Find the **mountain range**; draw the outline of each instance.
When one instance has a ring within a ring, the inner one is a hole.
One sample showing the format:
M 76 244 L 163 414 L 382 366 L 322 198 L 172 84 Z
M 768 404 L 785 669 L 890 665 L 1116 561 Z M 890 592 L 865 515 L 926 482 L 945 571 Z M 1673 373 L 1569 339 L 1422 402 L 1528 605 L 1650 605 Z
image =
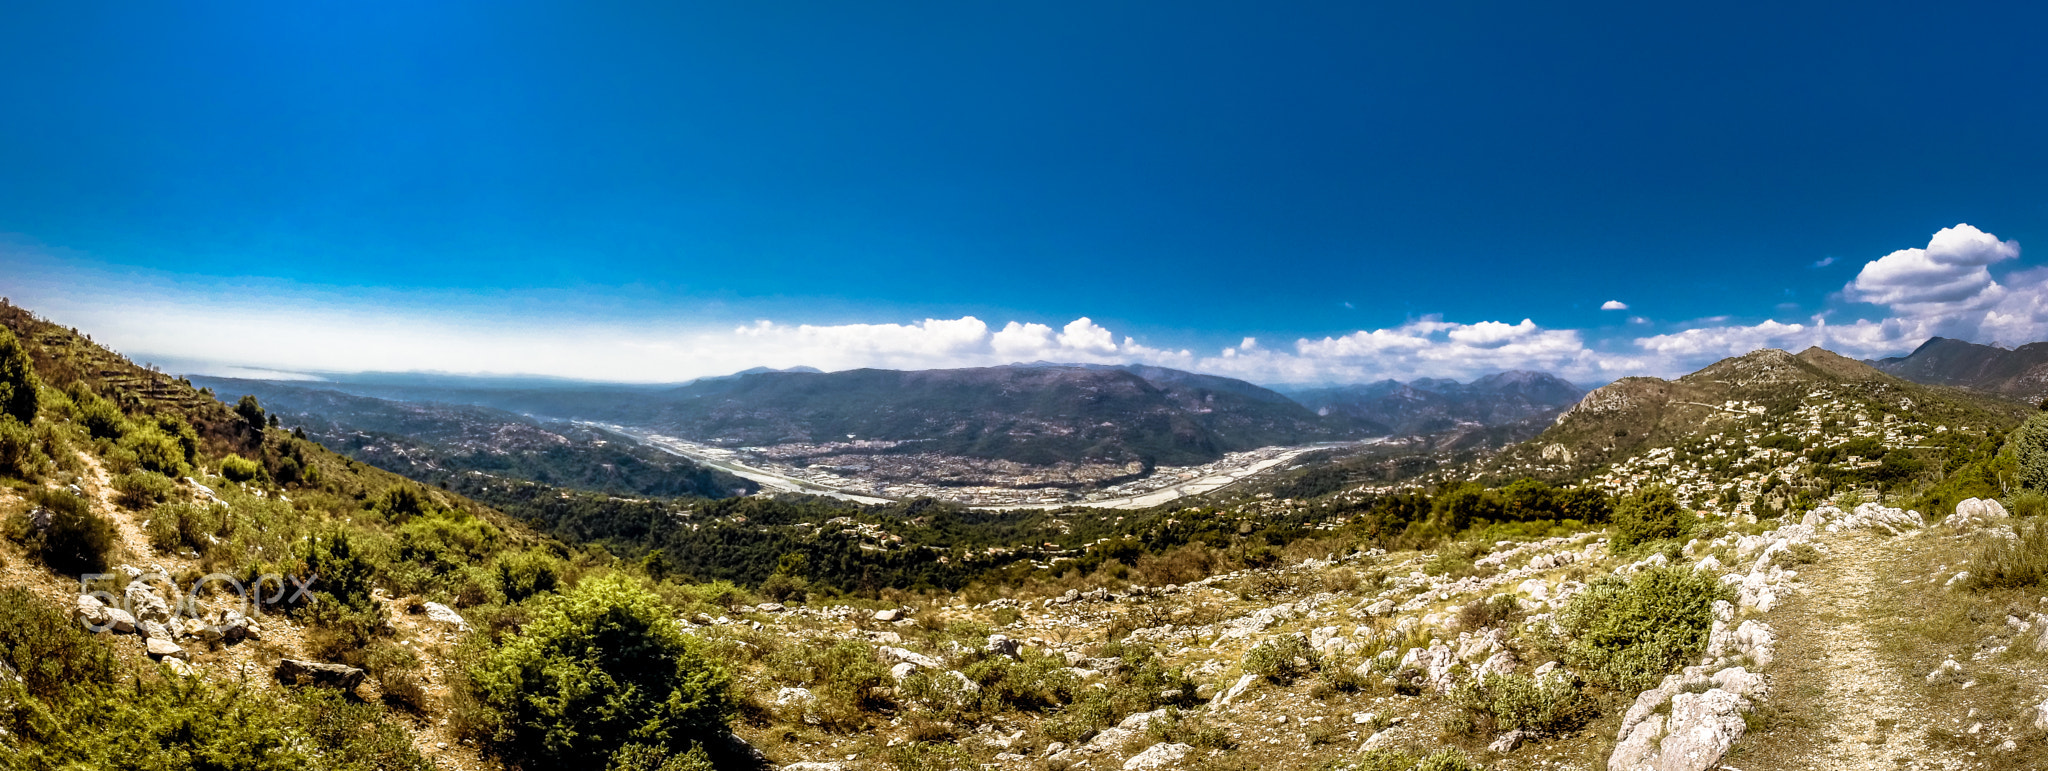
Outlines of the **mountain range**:
M 1373 383 L 1294 390 L 1288 396 L 1324 416 L 1362 426 L 1372 426 L 1394 435 L 1422 435 L 1444 432 L 1463 426 L 1502 426 L 1536 420 L 1539 426 L 1584 397 L 1586 390 L 1545 372 L 1509 371 L 1483 377 L 1465 385 L 1453 380 L 1425 378 L 1403 383 L 1389 379 Z
M 2030 343 L 2010 350 L 1999 347 L 1937 337 L 1929 340 L 1907 356 L 1887 358 L 1869 362 L 1876 369 L 1917 383 L 1963 387 L 2032 401 L 2048 396 L 2048 342 Z
M 1584 392 L 1569 383 L 1544 373 L 1508 372 L 1464 384 L 1444 379 L 1299 390 L 1290 396 L 1241 380 L 1144 365 L 1076 365 L 1039 362 L 996 367 L 913 371 L 866 369 L 827 373 L 804 367 L 781 370 L 757 369 L 675 385 L 630 385 L 406 374 L 346 376 L 320 383 L 195 378 L 229 396 L 250 392 L 298 415 L 326 436 L 360 432 L 424 442 L 445 460 L 484 452 L 491 436 L 512 440 L 538 430 L 572 446 L 552 424 L 573 420 L 626 425 L 727 447 L 817 445 L 822 456 L 859 441 L 866 452 L 923 453 L 1041 465 L 1069 462 L 1122 464 L 1193 465 L 1257 447 L 1395 435 L 1461 435 L 1492 446 L 1532 435 Z

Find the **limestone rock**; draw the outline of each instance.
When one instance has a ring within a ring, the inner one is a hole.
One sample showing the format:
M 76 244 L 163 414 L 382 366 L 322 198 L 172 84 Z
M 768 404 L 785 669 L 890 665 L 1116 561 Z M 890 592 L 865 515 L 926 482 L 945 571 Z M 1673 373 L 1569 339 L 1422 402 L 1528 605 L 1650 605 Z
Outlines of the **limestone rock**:
M 451 627 L 459 631 L 468 631 L 469 626 L 464 618 L 453 609 L 440 603 L 426 601 L 423 605 L 425 616 L 431 621 Z
M 1245 674 L 1230 687 L 1216 697 L 1214 706 L 1227 706 L 1241 695 L 1259 678 L 1254 674 Z
M 1194 749 L 1191 745 L 1176 743 L 1158 743 L 1123 763 L 1124 771 L 1140 771 L 1170 767 L 1187 757 Z
M 920 668 L 943 668 L 942 663 L 928 656 L 904 649 L 887 646 L 882 646 L 877 652 L 879 657 L 886 663 L 898 664 L 907 663 Z
M 196 670 L 183 659 L 175 657 L 166 657 L 160 660 L 166 668 L 175 675 L 182 677 L 190 677 L 196 675 Z
M 133 581 L 127 585 L 124 592 L 127 608 L 134 617 L 143 621 L 167 622 L 170 618 L 169 604 L 161 597 L 144 581 Z
M 1490 751 L 1498 753 L 1507 753 L 1512 751 L 1528 738 L 1528 733 L 1520 729 L 1515 729 L 1502 734 L 1495 739 L 1489 746 Z
M 814 701 L 815 697 L 810 690 L 800 687 L 783 687 L 778 690 L 774 702 L 775 706 L 803 705 Z
M 2003 523 L 2011 516 L 1997 500 L 1970 498 L 1956 504 L 1955 511 L 1943 521 L 1944 526 L 1960 531 L 1967 531 Z
M 877 610 L 872 616 L 873 620 L 883 622 L 894 622 L 902 619 L 904 616 L 903 611 L 896 609 Z
M 1015 660 L 1021 660 L 1021 642 L 1001 634 L 992 634 L 986 641 L 985 650 L 990 654 L 1009 658 Z
M 1959 682 L 1965 677 L 1961 665 L 1953 659 L 1947 659 L 1938 667 L 1927 675 L 1925 679 L 1930 684 L 1939 684 L 1947 682 Z
M 119 608 L 108 607 L 106 611 L 107 621 L 106 627 L 115 633 L 124 634 L 134 633 L 138 629 L 136 619 L 128 612 Z
M 77 616 L 83 625 L 90 628 L 103 628 L 107 625 L 108 617 L 108 609 L 98 598 L 91 595 L 82 595 L 77 598 L 76 607 Z
M 169 658 L 188 658 L 189 654 L 176 644 L 165 638 L 152 637 L 147 640 L 146 645 L 147 652 L 151 657 L 160 659 Z
M 279 661 L 275 674 L 280 681 L 297 684 L 309 684 L 348 690 L 353 690 L 363 682 L 366 673 L 360 669 L 339 664 L 289 659 Z

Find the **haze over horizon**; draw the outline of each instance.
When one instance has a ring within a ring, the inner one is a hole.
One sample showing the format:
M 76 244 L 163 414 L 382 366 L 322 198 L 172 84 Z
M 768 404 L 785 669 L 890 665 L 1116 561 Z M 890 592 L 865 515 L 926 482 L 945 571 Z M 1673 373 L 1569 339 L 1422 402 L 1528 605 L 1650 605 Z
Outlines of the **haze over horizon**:
M 2043 231 L 2042 94 L 2010 87 L 2048 74 L 2027 44 L 2048 13 L 2031 7 L 1902 9 L 1847 18 L 1821 4 L 1665 9 L 1611 3 L 1568 14 L 1532 9 L 1297 7 L 1291 12 L 1177 4 L 979 8 L 920 2 L 882 9 L 458 4 L 335 11 L 254 4 L 8 9 L 0 32 L 0 294 L 141 359 L 205 373 L 432 371 L 662 383 L 762 366 L 929 368 L 1039 361 L 1154 364 L 1275 384 L 1461 378 L 1520 367 L 1584 382 L 1680 373 L 1761 347 L 1823 347 L 1865 359 L 1906 353 L 1931 336 L 2010 345 L 2048 338 L 2048 271 L 2020 252 Z

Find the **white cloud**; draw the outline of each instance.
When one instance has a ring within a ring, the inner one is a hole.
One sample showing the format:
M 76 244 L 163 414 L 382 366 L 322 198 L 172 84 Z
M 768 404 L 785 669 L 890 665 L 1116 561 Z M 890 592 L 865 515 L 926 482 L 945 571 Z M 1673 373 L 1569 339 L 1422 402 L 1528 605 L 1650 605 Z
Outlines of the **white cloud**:
M 1086 316 L 1068 323 L 1057 338 L 1060 346 L 1074 351 L 1098 354 L 1107 354 L 1116 352 L 1114 336 L 1110 331 L 1096 324 Z
M 1912 248 L 1899 250 L 1866 264 L 1844 291 L 1850 300 L 1890 306 L 1938 306 L 1951 309 L 1978 301 L 1998 287 L 1987 267 L 1993 263 L 2016 258 L 2020 252 L 2016 241 L 2003 241 L 1966 223 L 1936 232 L 1926 249 Z
M 1611 311 L 1620 310 L 1628 310 L 1630 305 L 1617 300 L 1608 300 L 1600 306 L 1601 310 Z
M 1925 248 L 1903 249 L 1869 261 L 1822 314 L 1750 323 L 1726 317 L 1699 319 L 1673 332 L 1637 315 L 1626 317 L 1632 328 L 1659 332 L 1589 342 L 1580 330 L 1544 328 L 1532 319 L 1455 322 L 1429 315 L 1397 325 L 1291 340 L 1245 336 L 1235 345 L 1203 352 L 1150 346 L 1083 316 L 1062 324 L 1015 319 L 997 325 L 972 315 L 887 323 L 805 324 L 766 319 L 738 326 L 670 316 L 590 322 L 554 298 L 356 292 L 276 283 L 216 281 L 77 268 L 42 270 L 0 244 L 0 293 L 142 359 L 207 362 L 216 373 L 238 367 L 282 371 L 420 370 L 465 373 L 542 374 L 620 381 L 672 381 L 760 366 L 808 365 L 830 370 L 870 367 L 909 369 L 998 365 L 1013 362 L 1146 363 L 1275 383 L 1341 382 L 1431 376 L 1463 379 L 1506 369 L 1539 369 L 1584 382 L 1635 374 L 1675 375 L 1765 346 L 1795 350 L 1817 345 L 1862 359 L 1903 353 L 1934 335 L 2008 344 L 2048 339 L 2048 267 L 1991 273 L 2019 256 L 2019 246 L 1965 224 L 1937 232 Z M 1626 310 L 1627 304 L 1613 299 L 1603 310 Z

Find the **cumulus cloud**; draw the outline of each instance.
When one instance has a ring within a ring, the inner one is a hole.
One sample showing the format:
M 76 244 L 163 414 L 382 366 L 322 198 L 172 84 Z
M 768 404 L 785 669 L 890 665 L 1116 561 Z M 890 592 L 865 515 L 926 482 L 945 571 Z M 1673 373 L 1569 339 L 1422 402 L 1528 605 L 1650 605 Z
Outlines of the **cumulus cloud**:
M 1574 379 L 1605 379 L 1638 363 L 1626 356 L 1614 356 L 1591 350 L 1576 330 L 1545 329 L 1526 319 L 1517 324 L 1495 321 L 1467 323 L 1448 322 L 1436 316 L 1428 316 L 1393 327 L 1359 331 L 1339 336 L 1297 339 L 1290 348 L 1264 348 L 1251 338 L 1212 357 L 1199 357 L 1193 364 L 1201 370 L 1264 382 L 1334 382 L 1431 377 L 1465 378 L 1508 369 L 1542 369 Z
M 1927 248 L 1901 249 L 1865 265 L 1854 280 L 1846 287 L 1845 294 L 1850 300 L 1890 306 L 1952 306 L 1979 301 L 1998 288 L 1988 269 L 1991 264 L 2019 257 L 2019 247 L 2016 241 L 2003 241 L 1968 224 L 1960 224 L 1935 233 Z
M 1617 300 L 1609 300 L 1601 305 L 1599 309 L 1608 311 L 1625 310 L 1629 310 L 1629 305 Z

